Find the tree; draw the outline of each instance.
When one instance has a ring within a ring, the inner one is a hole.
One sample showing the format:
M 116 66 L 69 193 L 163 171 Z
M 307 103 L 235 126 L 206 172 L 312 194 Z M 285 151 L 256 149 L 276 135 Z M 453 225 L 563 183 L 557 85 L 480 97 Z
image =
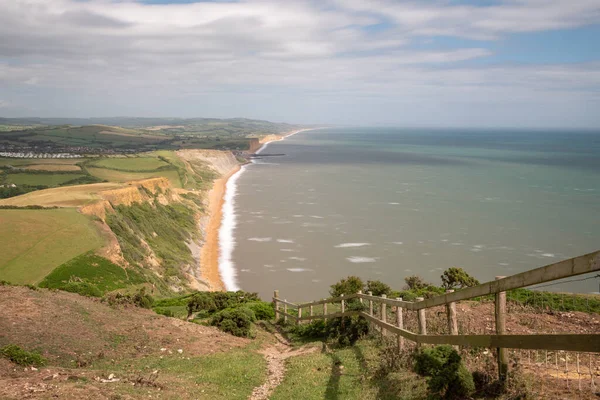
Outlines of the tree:
M 346 278 L 331 286 L 330 293 L 332 297 L 338 297 L 343 294 L 346 296 L 351 294 L 355 294 L 362 290 L 364 286 L 363 281 L 358 277 L 354 276 L 350 276 Z
M 368 280 L 366 285 L 365 288 L 365 292 L 371 292 L 375 296 L 380 296 L 384 294 L 387 296 L 391 296 L 392 290 L 390 286 L 382 282 L 377 280 L 376 281 L 372 281 Z
M 421 277 L 417 275 L 413 275 L 411 276 L 405 277 L 405 281 L 407 289 L 410 290 L 416 290 L 423 289 L 431 285 L 425 282 L 422 277 Z
M 453 267 L 448 269 L 441 275 L 442 285 L 446 290 L 468 287 L 479 285 L 479 281 L 470 275 L 465 271 L 461 268 Z

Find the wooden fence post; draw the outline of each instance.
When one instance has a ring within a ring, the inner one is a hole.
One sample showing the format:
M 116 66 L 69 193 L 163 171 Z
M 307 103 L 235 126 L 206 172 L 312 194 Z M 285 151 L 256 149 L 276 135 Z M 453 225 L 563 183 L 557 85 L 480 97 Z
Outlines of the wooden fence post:
M 299 325 L 301 323 L 300 318 L 302 318 L 302 309 L 303 308 L 299 307 L 297 309 L 297 315 L 298 319 L 296 321 L 296 325 Z
M 496 334 L 501 335 L 505 333 L 506 301 L 506 292 L 500 292 L 495 294 L 495 312 Z M 502 348 L 497 348 L 498 360 L 498 364 L 499 378 L 501 382 L 505 382 L 508 371 L 508 353 L 506 349 Z M 504 276 L 498 276 L 494 279 L 498 280 L 504 278 Z
M 359 298 L 360 303 L 362 304 L 363 303 L 363 299 L 361 298 Z M 359 290 L 358 293 L 360 296 L 362 294 L 362 290 Z
M 403 329 L 403 310 L 401 306 L 396 306 L 396 323 L 398 328 Z M 404 337 L 399 334 L 397 335 L 398 343 L 398 350 L 401 351 L 404 349 Z M 402 302 L 402 298 L 397 298 L 395 299 Z
M 314 314 L 313 309 L 313 305 L 311 304 L 309 308 L 309 313 L 310 317 L 313 317 Z M 311 321 L 312 323 L 312 320 Z
M 448 330 L 450 335 L 458 335 L 458 331 L 456 311 L 456 302 L 451 302 L 446 304 L 447 319 L 448 325 Z M 455 290 L 447 290 L 446 293 L 453 293 Z
M 323 303 L 323 317 L 326 321 L 327 318 L 327 303 L 325 303 L 327 302 Z M 323 299 L 324 302 L 327 299 Z
M 383 302 L 382 302 L 380 306 L 381 321 L 383 322 L 387 322 L 387 304 Z M 386 329 L 382 328 L 381 330 L 382 336 L 386 336 Z M 382 299 L 386 299 L 387 297 L 387 295 L 386 294 L 382 294 L 381 297 Z
M 342 297 L 341 302 L 341 312 L 344 313 L 345 311 L 345 302 L 343 298 L 344 296 L 344 294 L 341 294 L 340 297 Z
M 287 303 L 284 303 L 284 323 L 287 323 L 288 318 L 287 313 L 288 310 Z M 285 302 L 287 302 L 287 299 L 284 299 Z
M 278 297 L 279 299 L 279 290 L 274 290 L 274 300 L 273 300 L 275 308 L 275 319 L 276 323 L 278 321 L 280 317 L 279 308 Z
M 418 310 L 418 318 L 419 334 L 423 335 L 427 335 L 426 322 L 426 312 L 425 308 L 422 308 Z M 416 298 L 416 302 L 419 302 L 424 301 L 424 297 L 418 297 L 420 298 Z M 422 344 L 418 343 L 418 347 L 422 346 L 420 345 Z
M 369 299 L 369 312 L 370 316 L 373 316 L 373 303 L 372 299 Z M 372 296 L 372 291 L 369 291 L 368 294 L 370 296 Z

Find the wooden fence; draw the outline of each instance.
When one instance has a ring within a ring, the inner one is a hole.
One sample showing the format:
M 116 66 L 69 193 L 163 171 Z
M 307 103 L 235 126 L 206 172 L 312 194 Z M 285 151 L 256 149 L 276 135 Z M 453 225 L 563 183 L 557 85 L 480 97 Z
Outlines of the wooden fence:
M 405 339 L 414 342 L 419 346 L 425 344 L 444 344 L 469 347 L 498 348 L 498 369 L 501 379 L 505 378 L 508 367 L 508 355 L 506 349 L 557 350 L 600 353 L 600 333 L 592 334 L 539 334 L 517 335 L 506 334 L 505 329 L 506 303 L 506 291 L 521 288 L 593 272 L 600 271 L 600 250 L 592 253 L 559 262 L 508 277 L 498 277 L 493 281 L 457 291 L 449 291 L 445 294 L 427 299 L 419 298 L 414 302 L 404 301 L 400 298 L 390 299 L 384 295 L 380 297 L 361 293 L 298 304 L 282 300 L 276 289 L 273 299 L 277 319 L 292 320 L 297 323 L 319 319 L 327 319 L 345 316 L 360 315 L 378 327 L 397 336 L 398 346 L 402 350 Z M 458 335 L 456 302 L 495 294 L 495 334 L 474 335 L 466 334 Z M 427 333 L 427 308 L 445 305 L 449 335 L 432 335 Z M 412 332 L 404 328 L 403 319 L 403 310 L 417 311 L 418 333 Z M 368 311 L 346 311 L 346 301 L 357 298 L 362 302 L 368 302 Z M 387 306 L 394 307 L 396 321 L 387 321 Z M 327 304 L 340 303 L 340 311 L 328 313 Z M 322 314 L 315 315 L 315 306 L 322 306 Z M 308 315 L 303 315 L 303 309 L 308 309 Z M 376 314 L 376 307 L 380 308 Z

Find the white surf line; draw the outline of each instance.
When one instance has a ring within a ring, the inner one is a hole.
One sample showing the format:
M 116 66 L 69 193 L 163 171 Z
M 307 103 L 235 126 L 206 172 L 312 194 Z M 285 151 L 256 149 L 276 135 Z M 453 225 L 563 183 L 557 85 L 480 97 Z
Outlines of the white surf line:
M 234 234 L 237 223 L 237 216 L 235 212 L 235 199 L 237 192 L 237 180 L 246 169 L 243 165 L 239 171 L 232 175 L 227 181 L 225 190 L 224 201 L 222 208 L 222 216 L 221 225 L 219 231 L 219 273 L 227 291 L 235 291 L 240 290 L 237 280 L 237 272 L 232 258 L 235 245 L 235 238 Z

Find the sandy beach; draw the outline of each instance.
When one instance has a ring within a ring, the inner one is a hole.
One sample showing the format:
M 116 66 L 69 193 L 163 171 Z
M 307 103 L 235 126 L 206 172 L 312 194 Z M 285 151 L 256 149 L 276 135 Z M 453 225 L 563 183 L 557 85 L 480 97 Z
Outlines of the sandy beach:
M 208 209 L 209 221 L 206 227 L 206 235 L 204 244 L 201 251 L 201 271 L 202 279 L 208 284 L 211 291 L 222 291 L 226 289 L 219 266 L 219 259 L 221 248 L 219 241 L 219 234 L 223 218 L 223 208 L 227 187 L 228 180 L 240 170 L 242 166 L 237 166 L 224 176 L 214 181 L 213 186 L 209 194 L 209 205 Z M 267 136 L 261 140 L 262 147 L 259 151 L 263 150 L 270 142 L 282 140 L 287 137 L 309 129 L 301 129 L 285 133 L 282 135 L 271 135 Z
M 237 166 L 225 176 L 214 181 L 213 187 L 209 193 L 209 221 L 206 228 L 206 234 L 205 241 L 201 251 L 201 272 L 203 280 L 210 285 L 210 291 L 221 291 L 225 290 L 225 286 L 222 281 L 219 269 L 219 230 L 221 226 L 222 216 L 222 211 L 227 182 L 230 177 L 240 170 L 241 166 Z

